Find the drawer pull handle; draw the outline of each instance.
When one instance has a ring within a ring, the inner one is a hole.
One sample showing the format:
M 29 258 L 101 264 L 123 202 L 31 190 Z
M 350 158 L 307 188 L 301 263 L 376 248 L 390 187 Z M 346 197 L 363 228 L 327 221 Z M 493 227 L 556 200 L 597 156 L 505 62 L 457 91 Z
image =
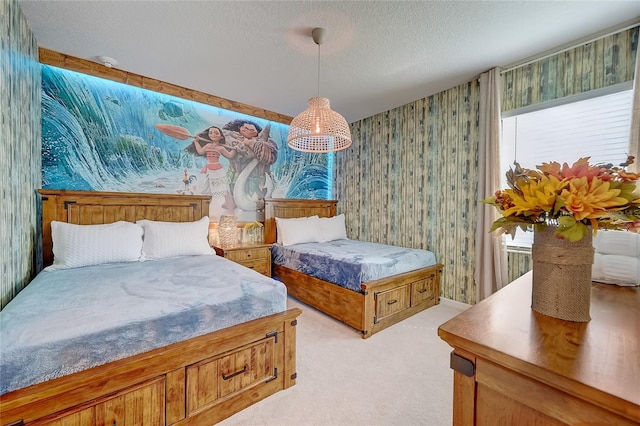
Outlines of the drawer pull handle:
M 234 377 L 244 373 L 248 370 L 248 366 L 249 365 L 245 364 L 243 369 L 230 374 L 231 375 L 228 375 L 222 374 L 222 379 L 226 381 Z
M 396 299 L 394 299 L 389 301 L 388 300 L 387 305 L 391 305 L 396 303 L 399 301 Z
M 420 294 L 427 292 L 427 291 L 426 287 L 425 289 L 422 289 L 418 291 Z

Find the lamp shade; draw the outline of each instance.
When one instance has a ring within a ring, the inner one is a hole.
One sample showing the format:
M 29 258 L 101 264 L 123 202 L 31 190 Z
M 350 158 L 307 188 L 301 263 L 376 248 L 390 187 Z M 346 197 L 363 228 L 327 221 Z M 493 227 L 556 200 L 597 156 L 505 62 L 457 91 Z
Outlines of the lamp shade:
M 289 147 L 296 150 L 306 152 L 316 152 L 318 153 L 339 151 L 347 148 L 352 144 L 350 130 L 348 124 L 344 118 L 338 113 L 330 109 L 329 99 L 321 97 L 315 97 L 308 100 L 308 108 L 293 119 L 290 125 L 287 141 Z
M 238 240 L 238 229 L 236 225 L 236 220 L 235 216 L 223 215 L 220 217 L 218 229 L 219 243 L 222 248 L 233 247 Z

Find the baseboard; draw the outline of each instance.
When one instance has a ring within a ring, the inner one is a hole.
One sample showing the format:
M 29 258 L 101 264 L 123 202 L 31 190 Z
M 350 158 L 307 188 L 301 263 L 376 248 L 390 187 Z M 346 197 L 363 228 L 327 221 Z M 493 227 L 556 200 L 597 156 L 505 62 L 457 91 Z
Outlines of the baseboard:
M 465 310 L 474 305 L 472 305 L 461 302 L 446 298 L 442 297 L 440 299 L 440 304 L 441 304 L 453 307 L 461 310 Z

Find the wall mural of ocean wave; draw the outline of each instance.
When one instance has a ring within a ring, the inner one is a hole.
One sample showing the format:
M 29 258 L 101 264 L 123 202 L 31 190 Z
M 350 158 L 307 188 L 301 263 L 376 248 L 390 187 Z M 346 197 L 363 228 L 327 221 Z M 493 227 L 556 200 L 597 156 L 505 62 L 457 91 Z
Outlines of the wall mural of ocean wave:
M 286 143 L 288 125 L 267 120 L 47 65 L 42 65 L 42 150 L 43 188 L 124 192 L 199 194 L 211 195 L 210 218 L 216 222 L 221 215 L 235 215 L 239 221 L 262 220 L 263 197 L 330 199 L 334 154 L 311 154 L 291 150 Z

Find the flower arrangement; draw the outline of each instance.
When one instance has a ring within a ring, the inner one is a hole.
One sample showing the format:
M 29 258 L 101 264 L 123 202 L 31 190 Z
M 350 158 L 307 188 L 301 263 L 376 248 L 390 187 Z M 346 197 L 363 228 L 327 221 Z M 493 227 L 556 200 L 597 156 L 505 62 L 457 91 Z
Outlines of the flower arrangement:
M 633 162 L 635 157 L 629 156 L 626 162 L 615 166 L 608 164 L 589 165 L 589 157 L 581 158 L 571 166 L 555 162 L 539 164 L 536 171 L 523 168 L 517 163 L 506 173 L 509 189 L 496 191 L 494 196 L 481 201 L 495 206 L 503 216 L 494 222 L 491 231 L 499 230 L 514 237 L 517 229 L 531 230 L 538 225 L 557 225 L 556 236 L 574 242 L 599 229 L 614 229 L 640 232 L 640 194 L 635 183 L 640 179 L 640 173 L 632 173 L 624 169 Z
M 244 225 L 245 235 L 248 242 L 256 243 L 261 241 L 263 237 L 262 234 L 263 223 L 256 221 L 254 222 L 248 223 Z
M 263 226 L 264 225 L 260 222 L 256 221 L 255 222 L 251 222 L 244 225 L 244 229 L 248 231 L 251 230 L 258 228 L 262 228 Z

